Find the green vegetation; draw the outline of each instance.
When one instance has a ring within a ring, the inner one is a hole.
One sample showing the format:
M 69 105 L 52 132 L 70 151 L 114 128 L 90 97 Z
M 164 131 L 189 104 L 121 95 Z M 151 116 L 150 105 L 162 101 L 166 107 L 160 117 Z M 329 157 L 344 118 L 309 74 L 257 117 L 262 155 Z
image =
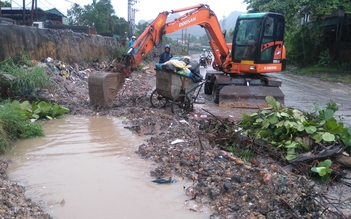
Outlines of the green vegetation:
M 313 172 L 318 173 L 321 178 L 321 181 L 325 183 L 328 179 L 332 171 L 332 169 L 330 169 L 331 164 L 332 164 L 331 160 L 328 159 L 324 161 L 319 163 L 317 167 L 312 167 L 311 170 Z
M 91 4 L 85 5 L 82 7 L 78 4 L 72 4 L 71 9 L 67 10 L 67 15 L 70 25 L 79 25 L 84 26 L 95 27 L 98 33 L 109 33 L 118 35 L 125 38 L 125 33 L 128 32 L 128 22 L 123 18 L 116 16 L 112 5 L 110 0 L 98 0 L 100 1 L 93 0 Z
M 297 156 L 296 151 L 307 151 L 311 149 L 313 143 L 318 144 L 341 144 L 348 147 L 351 147 L 351 127 L 345 128 L 343 122 L 338 122 L 334 117 L 335 112 L 338 110 L 337 106 L 334 102 L 330 101 L 325 109 L 321 109 L 316 104 L 314 113 L 306 113 L 295 109 L 285 108 L 281 107 L 279 102 L 276 101 L 273 97 L 269 96 L 266 100 L 270 107 L 264 109 L 250 115 L 244 114 L 242 118 L 237 125 L 243 129 L 243 134 L 252 139 L 257 139 L 268 143 L 278 148 L 287 150 L 286 157 L 287 160 L 294 160 Z
M 249 150 L 248 149 L 244 150 L 237 148 L 239 147 L 233 146 L 229 146 L 225 149 L 227 150 L 232 153 L 233 153 L 233 155 L 240 158 L 245 162 L 247 162 L 252 156 L 253 158 L 253 153 Z
M 326 67 L 315 65 L 316 66 L 305 67 L 294 70 L 295 73 L 301 75 L 306 76 L 315 77 L 319 78 L 324 81 L 335 82 L 341 82 L 347 84 L 351 84 L 351 76 L 350 72 L 345 71 L 342 67 Z
M 0 151 L 5 152 L 7 148 L 11 145 L 11 143 L 19 139 L 28 138 L 39 136 L 43 136 L 43 131 L 40 123 L 32 123 L 28 121 L 26 116 L 20 111 L 17 104 L 12 104 L 8 101 L 0 104 Z
M 0 1 L 1 8 L 2 7 L 11 7 L 11 3 L 8 1 Z
M 50 79 L 47 75 L 43 67 L 35 67 L 26 69 L 14 63 L 14 61 L 10 58 L 0 63 L 0 72 L 2 92 L 7 92 L 7 95 L 14 97 L 24 97 L 28 96 L 28 94 L 32 92 L 36 92 L 38 88 L 43 89 L 47 88 L 51 84 Z M 4 95 L 3 93 L 0 95 Z

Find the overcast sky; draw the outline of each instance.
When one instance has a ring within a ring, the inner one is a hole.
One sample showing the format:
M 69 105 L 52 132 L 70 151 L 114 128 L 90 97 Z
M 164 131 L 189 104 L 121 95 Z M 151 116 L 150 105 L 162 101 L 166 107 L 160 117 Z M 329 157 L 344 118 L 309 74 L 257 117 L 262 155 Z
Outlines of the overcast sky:
M 246 12 L 246 5 L 241 2 L 244 0 L 177 0 L 138 0 L 138 2 L 132 7 L 138 10 L 135 17 L 137 22 L 141 20 L 150 20 L 155 18 L 161 12 L 196 5 L 200 3 L 208 4 L 212 10 L 216 13 L 218 19 L 222 19 L 223 16 L 228 16 L 230 12 L 235 11 L 239 11 Z M 37 0 L 38 6 L 44 10 L 47 10 L 55 7 L 62 13 L 67 15 L 67 9 L 71 8 L 72 4 L 76 3 L 82 6 L 85 5 L 90 4 L 94 1 L 92 0 Z M 128 0 L 110 0 L 118 17 L 124 17 L 127 21 L 128 11 Z M 7 0 L 12 2 L 12 7 L 22 7 L 23 0 Z M 31 0 L 25 0 L 26 7 L 31 7 Z

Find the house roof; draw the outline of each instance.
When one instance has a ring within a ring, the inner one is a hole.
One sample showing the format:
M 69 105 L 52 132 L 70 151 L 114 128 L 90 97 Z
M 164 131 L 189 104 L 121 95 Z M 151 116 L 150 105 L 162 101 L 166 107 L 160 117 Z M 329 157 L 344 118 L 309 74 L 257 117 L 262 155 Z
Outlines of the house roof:
M 51 8 L 53 9 L 46 10 L 45 12 L 53 14 L 64 17 L 67 17 L 65 15 L 60 12 L 60 11 L 55 8 Z
M 42 11 L 48 14 L 53 14 L 59 16 L 66 17 L 65 15 L 60 12 L 60 11 L 55 8 L 50 9 L 45 11 L 40 8 L 36 8 L 39 10 L 37 11 Z M 2 11 L 23 11 L 23 8 L 19 7 L 1 7 Z M 24 8 L 29 11 L 32 9 L 28 7 Z

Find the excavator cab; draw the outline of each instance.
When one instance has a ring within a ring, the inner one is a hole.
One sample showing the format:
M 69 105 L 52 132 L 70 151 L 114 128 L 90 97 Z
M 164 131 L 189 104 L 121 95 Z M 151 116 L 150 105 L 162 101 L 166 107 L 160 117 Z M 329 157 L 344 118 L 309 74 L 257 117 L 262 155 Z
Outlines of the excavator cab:
M 285 66 L 285 49 L 283 45 L 284 33 L 284 27 L 285 23 L 283 15 L 275 13 L 271 13 L 257 13 L 240 15 L 237 20 L 233 38 L 232 49 L 232 58 L 233 62 L 247 64 L 271 64 L 269 63 L 281 64 L 279 68 L 275 70 L 279 71 L 284 70 Z M 261 71 L 256 73 L 262 73 Z

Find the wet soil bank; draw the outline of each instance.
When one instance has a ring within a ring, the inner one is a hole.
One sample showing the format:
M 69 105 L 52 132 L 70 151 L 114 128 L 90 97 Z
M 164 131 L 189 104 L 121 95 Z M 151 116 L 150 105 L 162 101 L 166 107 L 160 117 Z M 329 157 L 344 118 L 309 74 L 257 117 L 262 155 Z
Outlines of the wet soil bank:
M 183 189 L 190 199 L 209 206 L 214 212 L 210 218 L 316 218 L 350 218 L 351 208 L 347 197 L 331 196 L 328 190 L 342 191 L 347 195 L 350 190 L 341 183 L 323 184 L 313 180 L 307 175 L 293 173 L 284 169 L 277 153 L 273 153 L 265 148 L 264 145 L 254 145 L 250 141 L 242 138 L 239 132 L 225 132 L 229 126 L 233 127 L 235 122 L 232 118 L 241 118 L 234 110 L 231 118 L 227 121 L 228 113 L 217 113 L 215 119 L 210 113 L 203 111 L 201 105 L 196 105 L 194 113 L 184 116 L 172 114 L 169 105 L 162 109 L 152 108 L 149 99 L 155 84 L 155 74 L 152 67 L 146 68 L 144 72 L 135 72 L 126 81 L 124 91 L 118 95 L 112 108 L 108 109 L 100 109 L 89 105 L 87 82 L 78 72 L 72 74 L 69 80 L 63 78 L 49 67 L 47 71 L 55 82 L 56 86 L 42 92 L 42 97 L 56 102 L 71 109 L 71 115 L 90 115 L 124 117 L 129 120 L 124 126 L 139 136 L 150 136 L 146 143 L 140 146 L 137 152 L 142 158 L 155 162 L 158 166 L 149 174 L 156 179 L 160 177 L 166 179 L 180 177 L 192 181 L 193 185 Z M 221 145 L 212 140 L 218 138 L 229 139 L 229 143 L 237 146 L 250 145 L 255 148 L 255 153 L 252 159 L 244 161 L 221 149 Z M 104 62 L 94 64 L 89 71 L 84 71 L 87 75 L 104 69 Z M 201 208 L 189 208 L 190 211 L 201 211 Z M 14 208 L 7 208 L 7 211 L 14 211 Z M 50 62 L 44 64 L 50 66 Z
M 40 60 L 44 57 L 52 57 L 52 58 L 73 63 L 76 62 L 81 63 L 88 59 L 92 61 L 104 57 L 109 57 L 113 58 L 116 57 L 119 49 L 117 40 L 112 37 L 105 37 L 98 35 L 80 33 L 76 33 L 69 30 L 39 29 L 35 27 L 12 25 L 0 25 L 0 62 L 10 57 L 20 57 L 24 50 L 33 59 Z

